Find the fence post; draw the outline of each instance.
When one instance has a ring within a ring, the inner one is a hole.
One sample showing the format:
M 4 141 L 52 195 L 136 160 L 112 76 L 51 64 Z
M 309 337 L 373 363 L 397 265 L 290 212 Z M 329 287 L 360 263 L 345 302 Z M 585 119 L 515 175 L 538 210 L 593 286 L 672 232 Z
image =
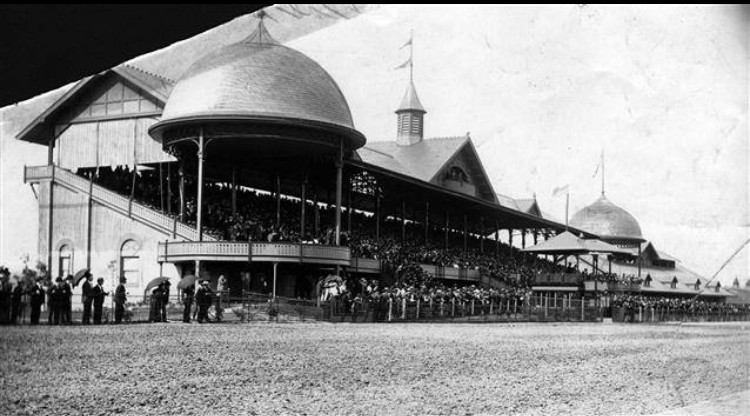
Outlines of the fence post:
M 455 318 L 455 298 L 452 298 L 452 318 Z
M 474 315 L 475 313 L 475 300 L 472 299 L 470 304 L 471 306 L 471 313 L 469 314 Z
M 420 316 L 420 303 L 421 299 L 418 298 L 416 302 L 416 320 L 419 320 Z
M 402 310 L 401 317 L 404 321 L 406 319 L 406 315 L 407 303 L 406 298 L 403 298 L 401 303 L 402 307 Z
M 581 301 L 581 320 L 582 322 L 585 321 L 585 312 L 584 307 L 585 307 L 584 303 L 584 299 L 582 296 Z
M 493 307 L 494 301 L 492 300 L 490 300 L 490 304 L 489 313 L 491 316 L 493 313 Z
M 392 318 L 392 310 L 393 302 L 392 298 L 389 298 L 388 315 L 388 322 L 391 322 Z
M 443 317 L 444 315 L 444 299 L 441 299 L 440 308 L 440 316 Z

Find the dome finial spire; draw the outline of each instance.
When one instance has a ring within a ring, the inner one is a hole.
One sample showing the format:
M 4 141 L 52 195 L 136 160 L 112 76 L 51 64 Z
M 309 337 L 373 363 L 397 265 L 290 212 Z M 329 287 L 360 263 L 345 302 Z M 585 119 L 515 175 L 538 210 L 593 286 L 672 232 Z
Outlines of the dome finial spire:
M 261 9 L 253 15 L 258 18 L 257 28 L 248 36 L 245 41 L 253 43 L 268 44 L 278 45 L 279 44 L 269 33 L 265 25 L 265 18 L 267 17 L 273 20 L 272 16 L 268 14 L 265 10 Z
M 408 146 L 422 141 L 423 137 L 424 128 L 423 124 L 425 111 L 420 102 L 413 81 L 413 30 L 411 30 L 409 39 L 400 49 L 409 46 L 409 59 L 394 69 L 400 69 L 409 66 L 409 85 L 400 105 L 396 112 L 398 116 L 397 125 L 397 144 L 404 146 Z
M 604 149 L 602 149 L 601 156 L 602 177 L 602 196 L 606 195 L 605 194 L 605 173 L 604 154 Z

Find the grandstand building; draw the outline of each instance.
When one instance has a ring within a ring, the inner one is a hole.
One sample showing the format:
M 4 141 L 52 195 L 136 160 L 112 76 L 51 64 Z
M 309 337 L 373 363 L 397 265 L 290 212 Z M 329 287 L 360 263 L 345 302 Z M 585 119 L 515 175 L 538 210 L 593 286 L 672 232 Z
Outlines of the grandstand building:
M 588 238 L 598 238 L 632 249 L 637 261 L 611 261 L 612 272 L 651 275 L 650 285 L 643 284 L 642 292 L 671 292 L 672 275 L 678 275 L 678 290 L 690 291 L 699 285 L 698 278 L 644 240 L 636 220 L 604 197 L 575 215 L 569 226 L 546 218 L 535 200 L 518 200 L 496 193 L 470 136 L 425 138 L 426 113 L 411 79 L 396 113 L 395 138 L 370 142 L 355 127 L 347 101 L 333 78 L 314 60 L 276 41 L 260 19 L 256 30 L 244 40 L 222 47 L 195 61 L 177 81 L 125 64 L 83 79 L 17 133 L 16 139 L 47 147 L 47 164 L 25 167 L 23 181 L 33 187 L 38 204 L 38 232 L 38 256 L 47 263 L 52 277 L 65 276 L 87 267 L 113 284 L 119 275 L 127 277 L 131 293 L 143 291 L 150 280 L 162 275 L 177 281 L 190 273 L 214 280 L 225 274 L 231 292 L 272 288 L 274 295 L 307 298 L 319 277 L 335 270 L 388 279 L 389 267 L 380 259 L 356 255 L 348 245 L 353 237 L 367 232 L 376 242 L 386 235 L 406 243 L 508 256 L 519 255 L 514 246 L 526 247 L 566 230 Z M 445 282 L 502 285 L 477 269 L 423 264 L 422 268 Z

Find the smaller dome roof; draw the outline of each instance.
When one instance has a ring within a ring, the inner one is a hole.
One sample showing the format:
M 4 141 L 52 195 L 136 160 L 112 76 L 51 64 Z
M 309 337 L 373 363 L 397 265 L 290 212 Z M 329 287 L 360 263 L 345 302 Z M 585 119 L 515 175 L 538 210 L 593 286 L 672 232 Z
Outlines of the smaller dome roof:
M 593 203 L 585 207 L 576 213 L 572 218 L 570 222 L 570 226 L 590 232 L 597 235 L 602 238 L 636 240 L 643 240 L 641 229 L 636 219 L 628 212 L 612 203 L 603 195 Z

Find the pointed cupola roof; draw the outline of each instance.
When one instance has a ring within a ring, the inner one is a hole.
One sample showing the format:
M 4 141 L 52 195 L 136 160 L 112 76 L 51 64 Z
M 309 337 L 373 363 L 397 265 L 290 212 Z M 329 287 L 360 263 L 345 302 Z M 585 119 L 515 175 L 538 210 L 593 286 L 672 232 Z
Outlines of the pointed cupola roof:
M 413 82 L 410 82 L 405 94 L 399 107 L 395 112 L 410 111 L 418 111 L 423 113 L 427 113 L 426 112 L 421 103 L 417 94 L 416 89 Z

